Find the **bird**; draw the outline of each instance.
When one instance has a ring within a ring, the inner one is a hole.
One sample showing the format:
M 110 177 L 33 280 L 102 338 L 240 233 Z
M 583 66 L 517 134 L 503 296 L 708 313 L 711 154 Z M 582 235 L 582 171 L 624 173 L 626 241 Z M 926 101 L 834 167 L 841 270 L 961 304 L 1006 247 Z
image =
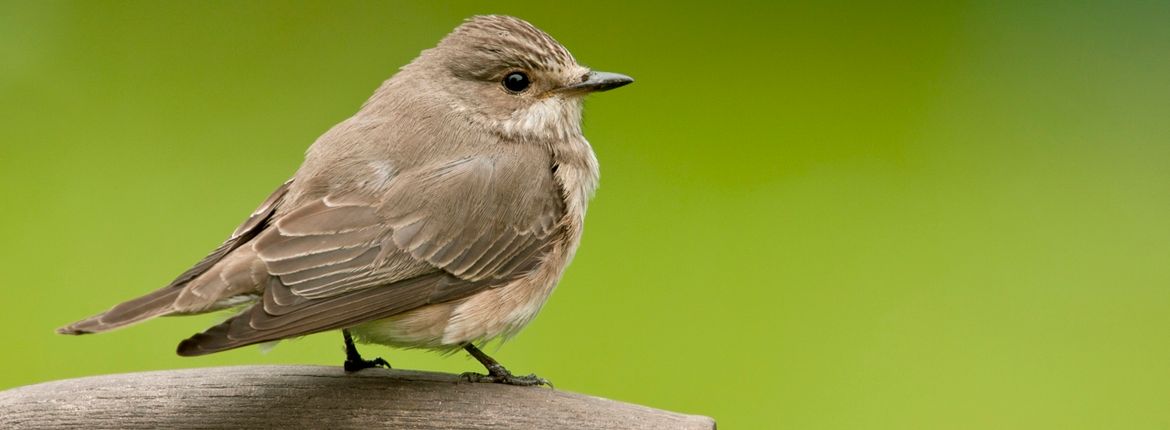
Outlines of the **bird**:
M 235 311 L 229 319 L 178 343 L 179 356 L 196 356 L 340 329 L 346 347 L 345 372 L 391 365 L 384 359 L 365 360 L 355 347 L 356 342 L 451 353 L 463 349 L 484 366 L 488 373 L 464 373 L 466 380 L 527 386 L 552 384 L 534 374 L 516 376 L 480 349 L 488 342 L 512 337 L 535 317 L 556 286 L 579 247 L 587 206 L 599 183 L 598 159 L 581 131 L 584 96 L 631 84 L 633 79 L 623 74 L 595 71 L 578 63 L 568 50 L 548 34 L 522 19 L 501 15 L 472 16 L 383 82 L 353 116 L 332 127 L 310 146 L 300 167 L 247 217 L 221 245 L 166 286 L 59 329 L 60 334 L 76 335 L 105 332 L 158 317 Z

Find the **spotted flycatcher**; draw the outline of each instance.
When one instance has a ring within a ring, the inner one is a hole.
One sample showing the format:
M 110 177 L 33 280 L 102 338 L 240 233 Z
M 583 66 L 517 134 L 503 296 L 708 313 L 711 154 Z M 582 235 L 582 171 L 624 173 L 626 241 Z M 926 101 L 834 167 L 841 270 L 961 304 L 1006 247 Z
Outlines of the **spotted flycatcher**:
M 488 368 L 487 375 L 467 374 L 468 379 L 530 386 L 548 382 L 534 375 L 515 376 L 475 346 L 514 334 L 533 319 L 556 285 L 577 249 L 589 198 L 598 184 L 598 163 L 581 130 L 582 101 L 587 94 L 627 85 L 633 80 L 625 75 L 593 71 L 579 64 L 560 43 L 525 21 L 506 16 L 482 16 L 469 19 L 382 84 L 354 116 L 331 128 L 310 147 L 300 168 L 247 218 L 220 247 L 164 288 L 118 305 L 103 313 L 59 329 L 60 334 L 99 333 L 160 316 L 196 314 L 229 309 L 239 310 L 232 318 L 179 343 L 178 355 L 192 356 L 331 330 L 341 330 L 345 339 L 347 372 L 387 364 L 383 359 L 365 360 L 357 352 L 352 338 L 365 342 L 446 351 L 463 348 Z

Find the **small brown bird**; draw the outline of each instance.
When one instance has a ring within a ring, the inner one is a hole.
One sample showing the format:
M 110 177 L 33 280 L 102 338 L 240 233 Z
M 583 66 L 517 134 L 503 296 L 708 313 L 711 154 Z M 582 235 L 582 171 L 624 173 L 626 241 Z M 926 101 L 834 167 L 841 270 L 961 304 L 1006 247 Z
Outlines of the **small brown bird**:
M 487 368 L 488 375 L 464 374 L 469 380 L 531 385 L 548 383 L 535 375 L 515 376 L 477 347 L 490 340 L 510 337 L 532 320 L 555 287 L 577 249 L 588 202 L 598 183 L 598 161 L 580 130 L 583 96 L 629 84 L 634 80 L 619 74 L 590 71 L 549 35 L 522 20 L 506 16 L 480 16 L 469 19 L 382 84 L 354 116 L 331 128 L 310 147 L 301 168 L 254 211 L 221 246 L 165 287 L 57 331 L 75 335 L 108 331 L 159 316 L 196 314 L 239 308 L 229 320 L 180 342 L 178 355 L 195 356 L 340 328 L 346 344 L 346 371 L 388 365 L 383 359 L 364 360 L 352 341 L 447 351 L 464 348 Z

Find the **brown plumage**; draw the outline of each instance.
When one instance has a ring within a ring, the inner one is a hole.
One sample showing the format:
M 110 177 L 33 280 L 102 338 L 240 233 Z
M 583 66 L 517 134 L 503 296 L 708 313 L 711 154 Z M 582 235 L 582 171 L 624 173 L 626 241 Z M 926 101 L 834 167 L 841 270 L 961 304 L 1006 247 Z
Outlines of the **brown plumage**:
M 586 205 L 597 183 L 597 162 L 579 127 L 583 95 L 632 82 L 622 75 L 593 72 L 577 64 L 567 50 L 545 33 L 518 18 L 483 15 L 469 20 L 385 82 L 354 116 L 332 128 L 312 145 L 301 168 L 251 215 L 223 245 L 164 288 L 58 330 L 66 334 L 99 333 L 162 315 L 203 313 L 248 304 L 238 315 L 179 344 L 179 355 L 200 355 L 247 345 L 337 329 L 351 329 L 366 342 L 450 350 L 516 332 L 535 315 L 569 263 L 579 241 Z

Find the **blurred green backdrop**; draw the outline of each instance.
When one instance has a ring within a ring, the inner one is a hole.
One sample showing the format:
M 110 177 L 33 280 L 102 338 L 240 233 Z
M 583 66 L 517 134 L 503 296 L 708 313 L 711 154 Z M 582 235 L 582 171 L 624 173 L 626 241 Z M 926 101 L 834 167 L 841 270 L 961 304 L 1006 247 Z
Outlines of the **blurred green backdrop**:
M 536 371 L 565 389 L 714 417 L 726 428 L 875 429 L 1168 428 L 1170 412 L 1170 2 L 1089 2 L 735 3 L 606 5 L 547 2 L 371 3 L 345 2 L 2 2 L 0 6 L 0 320 L 4 328 L 0 388 L 92 374 L 228 364 L 341 363 L 341 336 L 326 333 L 283 344 L 264 356 L 253 347 L 190 360 L 174 356 L 175 343 L 211 324 L 217 317 L 163 319 L 105 335 L 74 338 L 54 335 L 53 329 L 164 284 L 218 244 L 269 191 L 294 171 L 306 147 L 331 125 L 349 116 L 379 83 L 471 14 L 503 13 L 521 16 L 554 35 L 585 64 L 634 76 L 637 84 L 589 100 L 585 127 L 602 163 L 602 182 L 577 259 L 539 318 L 497 356 L 517 372 Z M 466 357 L 365 347 L 400 367 L 460 372 L 480 368 Z

